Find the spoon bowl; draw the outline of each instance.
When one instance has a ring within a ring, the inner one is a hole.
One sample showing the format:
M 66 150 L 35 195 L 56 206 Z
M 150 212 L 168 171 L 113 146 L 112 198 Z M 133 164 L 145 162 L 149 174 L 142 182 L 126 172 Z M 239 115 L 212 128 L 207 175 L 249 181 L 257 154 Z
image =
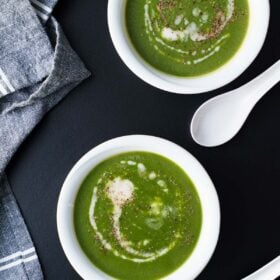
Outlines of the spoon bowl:
M 215 97 L 207 101 L 198 108 L 193 117 L 191 124 L 191 134 L 195 142 L 206 147 L 212 147 L 221 145 L 232 139 L 239 131 L 245 122 L 248 116 L 256 104 L 280 79 L 280 61 L 279 61 L 262 74 L 247 84 L 237 89 Z
M 232 91 L 224 95 L 220 95 L 206 102 L 196 111 L 191 124 L 191 134 L 195 142 L 203 146 L 210 147 L 217 146 L 229 141 L 236 135 L 241 128 L 253 107 L 249 100 L 240 98 L 240 91 Z

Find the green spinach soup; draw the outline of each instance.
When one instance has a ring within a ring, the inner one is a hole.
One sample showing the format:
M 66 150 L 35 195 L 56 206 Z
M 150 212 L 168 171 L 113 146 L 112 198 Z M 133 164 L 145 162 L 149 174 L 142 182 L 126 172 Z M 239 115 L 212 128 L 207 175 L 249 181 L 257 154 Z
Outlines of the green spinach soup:
M 173 162 L 159 155 L 145 152 L 130 152 L 117 155 L 107 159 L 99 164 L 91 171 L 82 184 L 76 198 L 74 210 L 74 224 L 77 237 L 81 247 L 93 264 L 106 273 L 118 279 L 141 280 L 158 279 L 171 273 L 183 264 L 191 254 L 195 247 L 199 237 L 202 223 L 202 211 L 199 197 L 193 184 L 185 172 Z
M 240 47 L 246 34 L 249 20 L 249 8 L 247 0 L 127 0 L 126 9 L 126 25 L 129 36 L 133 45 L 140 55 L 151 65 L 157 69 L 172 75 L 189 77 L 206 74 L 219 68 L 231 59 Z

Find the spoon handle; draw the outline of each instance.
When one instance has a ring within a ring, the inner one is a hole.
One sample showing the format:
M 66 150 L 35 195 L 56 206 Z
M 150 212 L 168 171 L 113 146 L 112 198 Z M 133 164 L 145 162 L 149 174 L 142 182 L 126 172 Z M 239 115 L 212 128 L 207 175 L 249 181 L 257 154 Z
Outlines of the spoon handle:
M 244 86 L 245 91 L 251 91 L 252 93 L 252 97 L 256 99 L 256 101 L 257 101 L 262 97 L 276 84 L 280 81 L 280 60 L 279 60 L 264 72 L 253 80 Z
M 254 273 L 245 278 L 241 279 L 244 280 L 273 280 L 277 278 L 280 274 L 280 256 L 279 256 L 273 260 L 269 263 Z

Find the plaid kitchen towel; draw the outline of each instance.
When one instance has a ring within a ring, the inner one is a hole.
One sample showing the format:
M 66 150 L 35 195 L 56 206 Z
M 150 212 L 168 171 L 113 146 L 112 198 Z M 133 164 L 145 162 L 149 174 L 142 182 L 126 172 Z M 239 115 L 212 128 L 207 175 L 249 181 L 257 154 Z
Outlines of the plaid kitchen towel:
M 73 88 L 90 75 L 79 58 L 71 48 L 59 25 L 51 15 L 57 0 L 0 0 L 0 138 L 0 279 L 6 280 L 44 279 L 34 246 L 9 185 L 8 180 L 5 174 L 5 169 L 11 158 L 21 143 L 46 113 L 55 105 Z

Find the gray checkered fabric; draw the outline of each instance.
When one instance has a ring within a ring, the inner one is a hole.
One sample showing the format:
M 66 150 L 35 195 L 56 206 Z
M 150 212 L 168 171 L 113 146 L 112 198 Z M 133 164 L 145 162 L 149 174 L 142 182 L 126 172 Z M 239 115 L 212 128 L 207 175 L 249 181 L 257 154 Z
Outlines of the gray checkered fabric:
M 5 174 L 5 168 L 21 143 L 46 113 L 54 106 L 73 88 L 90 75 L 82 62 L 70 46 L 59 25 L 51 15 L 57 0 L 0 0 L 0 127 L 0 279 L 6 280 L 44 279 L 38 257 L 34 246 L 8 182 L 8 178 Z

